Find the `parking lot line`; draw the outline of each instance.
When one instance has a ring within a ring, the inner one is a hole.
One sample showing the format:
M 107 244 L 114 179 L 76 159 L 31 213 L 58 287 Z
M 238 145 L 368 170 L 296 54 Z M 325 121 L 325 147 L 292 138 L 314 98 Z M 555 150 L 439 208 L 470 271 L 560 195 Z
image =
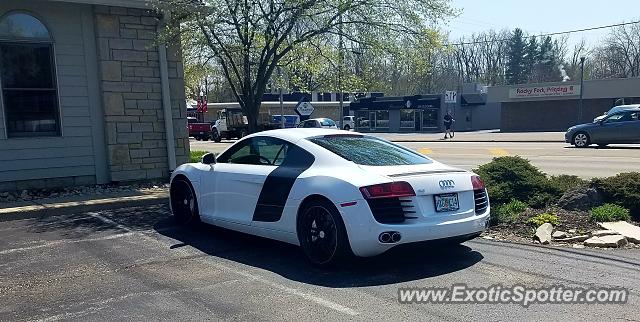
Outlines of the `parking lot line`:
M 492 156 L 500 157 L 504 156 L 508 156 L 509 154 L 507 151 L 501 148 L 490 148 L 489 151 Z

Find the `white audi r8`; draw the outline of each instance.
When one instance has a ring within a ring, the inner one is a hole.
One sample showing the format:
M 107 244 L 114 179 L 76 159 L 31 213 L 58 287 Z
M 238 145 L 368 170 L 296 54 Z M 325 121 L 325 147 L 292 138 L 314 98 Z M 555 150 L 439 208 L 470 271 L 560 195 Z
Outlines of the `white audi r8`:
M 172 173 L 170 191 L 170 205 L 175 218 L 181 224 L 200 221 L 230 229 L 298 245 L 312 263 L 319 265 L 333 264 L 351 255 L 370 256 L 380 254 L 397 245 L 433 240 L 444 240 L 458 243 L 478 236 L 487 226 L 490 211 L 488 194 L 482 181 L 475 173 L 448 166 L 393 143 L 368 135 L 338 130 L 300 128 L 261 132 L 245 137 L 234 144 L 216 158 L 213 154 L 204 155 L 201 162 L 181 165 Z

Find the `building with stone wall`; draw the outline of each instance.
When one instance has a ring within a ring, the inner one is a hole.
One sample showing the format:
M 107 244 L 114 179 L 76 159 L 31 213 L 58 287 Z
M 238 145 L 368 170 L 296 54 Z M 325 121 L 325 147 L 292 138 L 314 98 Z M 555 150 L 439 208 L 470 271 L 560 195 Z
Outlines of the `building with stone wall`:
M 0 191 L 143 180 L 165 180 L 177 165 L 187 162 L 189 153 L 182 61 L 178 44 L 156 44 L 155 39 L 163 22 L 161 13 L 148 9 L 143 0 L 3 0 L 0 4 Z

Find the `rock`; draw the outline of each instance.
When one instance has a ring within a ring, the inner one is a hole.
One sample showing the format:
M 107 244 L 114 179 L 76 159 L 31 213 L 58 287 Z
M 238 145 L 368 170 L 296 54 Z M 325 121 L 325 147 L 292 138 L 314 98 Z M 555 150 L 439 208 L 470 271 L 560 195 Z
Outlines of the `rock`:
M 631 224 L 623 221 L 613 222 L 599 223 L 600 226 L 606 229 L 615 231 L 626 238 L 633 243 L 640 244 L 640 227 Z
M 575 248 L 580 249 L 585 248 L 585 246 L 581 244 L 573 244 L 572 247 Z
M 553 239 L 564 238 L 568 237 L 567 236 L 567 233 L 562 231 L 554 231 L 552 235 Z
M 620 234 L 615 231 L 611 230 L 598 230 L 596 231 L 591 232 L 591 236 L 597 237 L 609 235 L 616 235 Z
M 585 246 L 596 247 L 604 247 L 617 248 L 622 246 L 626 244 L 627 240 L 624 236 L 620 235 L 605 235 L 607 236 L 594 237 L 587 239 L 584 243 Z
M 542 244 L 547 244 L 551 241 L 552 237 L 553 226 L 549 223 L 544 223 L 536 229 L 535 235 L 535 239 L 536 239 Z
M 590 236 L 588 235 L 580 235 L 576 236 L 563 238 L 554 239 L 556 240 L 554 241 L 571 243 L 574 242 L 582 242 L 590 238 Z
M 482 236 L 483 239 L 489 240 L 493 240 L 494 238 L 490 236 Z
M 573 234 L 577 233 L 577 229 L 570 229 L 567 231 L 571 234 Z
M 585 211 L 597 206 L 601 205 L 603 202 L 602 193 L 598 189 L 590 187 L 579 187 L 572 190 L 565 192 L 558 202 L 558 206 L 563 209 L 570 210 L 581 210 Z

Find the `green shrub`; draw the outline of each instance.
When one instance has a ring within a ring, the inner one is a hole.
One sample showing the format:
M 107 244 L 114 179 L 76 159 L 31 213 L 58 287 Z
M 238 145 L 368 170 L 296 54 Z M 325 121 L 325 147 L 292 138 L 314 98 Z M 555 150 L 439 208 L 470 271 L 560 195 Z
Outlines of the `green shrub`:
M 558 194 L 558 198 L 562 196 L 565 192 L 576 188 L 588 185 L 589 182 L 580 178 L 580 177 L 573 175 L 560 175 L 558 176 L 551 176 L 549 179 L 551 186 L 557 189 Z
M 629 210 L 623 207 L 613 204 L 605 204 L 598 207 L 593 208 L 590 212 L 590 216 L 593 221 L 598 222 L 624 221 L 630 220 Z
M 190 162 L 192 163 L 196 163 L 201 161 L 202 157 L 203 156 L 208 153 L 210 153 L 207 151 L 191 151 L 190 154 Z
M 545 223 L 549 223 L 556 227 L 559 222 L 559 219 L 557 215 L 550 213 L 544 213 L 533 217 L 528 220 L 529 223 L 535 225 L 535 226 L 539 226 Z
M 496 207 L 491 216 L 492 224 L 507 223 L 512 223 L 517 221 L 522 213 L 529 207 L 526 203 L 517 200 L 513 200 L 508 203 L 497 207 Z
M 557 191 L 551 184 L 546 175 L 534 166 L 527 160 L 518 156 L 508 156 L 495 158 L 489 163 L 482 165 L 474 171 L 483 179 L 486 185 L 491 199 L 494 205 L 498 206 L 507 203 L 513 199 L 522 201 L 535 208 L 541 208 L 547 205 L 556 199 Z
M 628 173 L 622 173 L 615 176 L 601 179 L 593 179 L 592 184 L 603 192 L 603 196 L 606 202 L 616 204 L 628 209 L 636 220 L 640 220 L 640 172 L 632 172 Z

